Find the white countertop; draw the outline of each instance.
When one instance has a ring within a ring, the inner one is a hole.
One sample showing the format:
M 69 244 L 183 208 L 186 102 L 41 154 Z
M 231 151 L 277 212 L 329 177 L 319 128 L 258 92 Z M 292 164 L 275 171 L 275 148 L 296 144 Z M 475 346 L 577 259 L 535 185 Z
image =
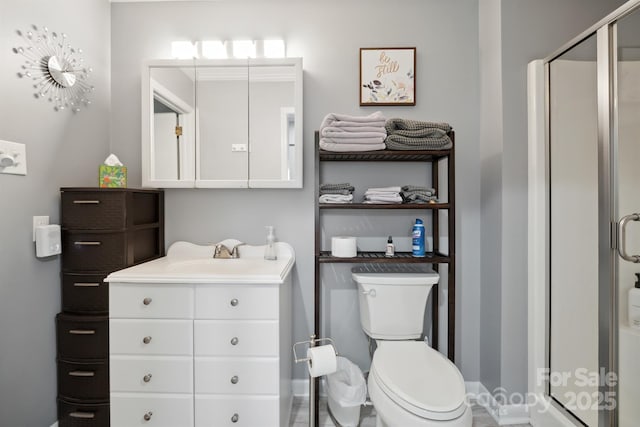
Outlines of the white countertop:
M 111 273 L 104 281 L 111 283 L 173 283 L 254 284 L 258 283 L 271 284 L 282 284 L 290 272 L 295 262 L 295 255 L 293 249 L 289 244 L 282 242 L 276 242 L 277 260 L 264 260 L 264 254 L 265 246 L 254 246 L 244 245 L 239 247 L 240 257 L 235 259 L 213 259 L 214 245 L 202 246 L 186 242 L 175 242 L 167 252 L 167 256 Z M 229 239 L 221 242 L 231 249 L 238 241 Z

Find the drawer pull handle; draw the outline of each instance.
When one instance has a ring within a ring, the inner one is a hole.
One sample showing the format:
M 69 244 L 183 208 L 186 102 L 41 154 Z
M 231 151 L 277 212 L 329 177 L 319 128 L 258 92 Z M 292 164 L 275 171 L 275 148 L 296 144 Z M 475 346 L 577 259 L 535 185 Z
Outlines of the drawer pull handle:
M 152 338 L 151 336 L 147 336 L 145 337 L 144 337 L 142 341 L 143 341 L 144 344 L 149 344 L 151 342 Z
M 95 413 L 91 412 L 72 412 L 68 415 L 72 418 L 88 419 L 92 419 L 95 418 Z
M 148 297 L 147 297 L 143 299 L 143 304 L 148 306 L 149 305 L 151 304 L 152 300 L 152 298 Z
M 103 243 L 99 241 L 75 241 L 74 244 L 80 246 L 99 246 Z
M 237 376 L 233 376 L 230 381 L 231 381 L 232 384 L 237 384 L 239 381 L 239 377 Z
M 95 372 L 89 371 L 71 371 L 67 374 L 70 376 L 77 377 L 93 377 L 95 376 Z
M 74 199 L 73 204 L 100 204 L 100 201 L 98 200 L 75 200 Z
M 152 375 L 153 374 L 148 374 L 143 377 L 143 381 L 147 383 L 151 381 Z
M 143 417 L 145 421 L 150 421 L 153 414 L 150 410 L 149 412 L 145 413 Z
M 239 341 L 237 337 L 233 337 L 230 342 L 233 346 L 237 345 Z
M 74 283 L 73 286 L 76 287 L 99 287 L 100 285 L 100 283 Z
M 73 330 L 69 330 L 69 334 L 76 335 L 93 335 L 97 332 L 94 330 L 85 330 L 75 329 Z
M 238 299 L 234 298 L 235 299 L 232 299 L 230 303 L 232 305 L 230 306 L 236 307 L 239 303 Z
M 235 412 L 231 418 L 232 423 L 237 423 L 239 420 L 239 415 L 236 413 Z

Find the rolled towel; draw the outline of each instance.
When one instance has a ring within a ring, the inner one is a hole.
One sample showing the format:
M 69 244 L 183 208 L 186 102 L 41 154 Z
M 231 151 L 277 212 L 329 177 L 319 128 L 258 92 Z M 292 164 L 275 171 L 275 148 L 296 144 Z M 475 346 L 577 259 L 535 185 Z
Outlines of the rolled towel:
M 326 151 L 337 152 L 355 152 L 374 151 L 383 150 L 387 147 L 384 143 L 374 144 L 363 144 L 335 143 L 323 141 L 321 140 L 319 144 L 320 148 Z
M 351 203 L 353 200 L 353 195 L 351 194 L 347 195 L 333 194 L 324 194 L 319 197 L 319 202 L 322 203 Z

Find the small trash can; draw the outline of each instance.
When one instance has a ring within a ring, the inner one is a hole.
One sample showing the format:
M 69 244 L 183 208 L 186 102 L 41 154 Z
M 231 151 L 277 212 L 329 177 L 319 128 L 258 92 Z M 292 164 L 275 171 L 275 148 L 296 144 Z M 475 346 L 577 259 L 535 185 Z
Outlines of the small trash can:
M 360 368 L 345 357 L 337 356 L 337 371 L 326 376 L 326 381 L 329 411 L 335 421 L 337 421 L 341 427 L 357 427 L 359 423 L 361 405 L 365 403 L 366 397 L 366 384 L 364 376 Z

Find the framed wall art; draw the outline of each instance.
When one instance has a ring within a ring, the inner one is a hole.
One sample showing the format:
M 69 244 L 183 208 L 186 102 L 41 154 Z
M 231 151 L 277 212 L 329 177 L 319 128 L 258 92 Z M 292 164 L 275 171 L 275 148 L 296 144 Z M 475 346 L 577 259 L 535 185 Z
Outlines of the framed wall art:
M 360 106 L 412 106 L 416 104 L 415 93 L 415 85 L 416 47 L 406 48 L 360 48 Z

